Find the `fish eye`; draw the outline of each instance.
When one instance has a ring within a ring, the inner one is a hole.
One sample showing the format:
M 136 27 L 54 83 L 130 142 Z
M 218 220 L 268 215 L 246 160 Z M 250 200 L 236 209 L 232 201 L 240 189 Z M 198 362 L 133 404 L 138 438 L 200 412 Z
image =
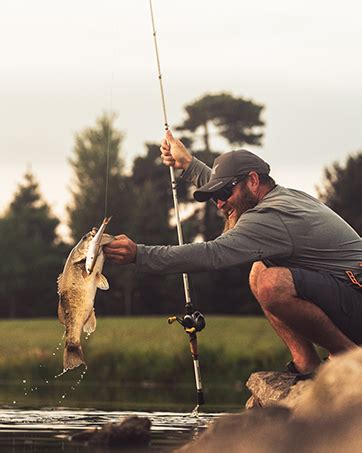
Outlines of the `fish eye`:
M 86 240 L 87 239 L 87 235 L 85 235 L 82 237 L 82 241 Z

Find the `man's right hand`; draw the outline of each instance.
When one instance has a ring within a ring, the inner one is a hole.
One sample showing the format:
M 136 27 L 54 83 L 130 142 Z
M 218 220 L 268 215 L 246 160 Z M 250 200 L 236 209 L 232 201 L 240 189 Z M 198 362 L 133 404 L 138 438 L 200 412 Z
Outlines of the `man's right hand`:
M 186 170 L 191 163 L 192 157 L 183 144 L 180 140 L 174 138 L 170 130 L 167 130 L 166 133 L 165 138 L 162 140 L 160 148 L 161 152 L 161 157 L 164 165 L 173 167 L 176 169 L 181 169 Z

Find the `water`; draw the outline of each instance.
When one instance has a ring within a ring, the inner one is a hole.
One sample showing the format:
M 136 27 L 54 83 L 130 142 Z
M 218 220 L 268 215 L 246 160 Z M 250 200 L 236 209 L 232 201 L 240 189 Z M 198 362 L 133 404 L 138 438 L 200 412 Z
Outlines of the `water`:
M 93 447 L 88 446 L 84 443 L 71 441 L 70 436 L 83 430 L 100 427 L 106 423 L 117 421 L 121 418 L 131 416 L 147 417 L 152 421 L 151 434 L 151 442 L 149 446 L 141 451 L 138 447 L 137 452 L 169 452 L 196 437 L 203 431 L 212 420 L 218 417 L 220 413 L 202 413 L 197 417 L 191 417 L 189 413 L 162 412 L 108 411 L 102 411 L 94 409 L 44 408 L 35 410 L 16 408 L 4 408 L 0 409 L 0 452 L 13 453 L 62 451 L 67 452 L 91 453 L 127 451 L 123 449 L 113 447 L 109 449 L 103 446 Z
M 101 426 L 108 422 L 113 422 L 122 417 L 135 415 L 149 417 L 152 423 L 151 434 L 151 444 L 144 452 L 167 452 L 186 443 L 202 432 L 209 423 L 223 412 L 238 412 L 246 399 L 241 387 L 236 386 L 230 387 L 217 385 L 205 388 L 206 405 L 201 408 L 202 412 L 199 417 L 192 417 L 191 413 L 195 405 L 195 389 L 192 382 L 187 385 L 180 383 L 174 386 L 159 385 L 154 382 L 132 383 L 108 382 L 93 382 L 86 379 L 72 390 L 82 372 L 62 376 L 61 378 L 49 380 L 33 380 L 29 377 L 15 381 L 0 381 L 0 453 L 33 453 L 38 452 L 47 453 L 58 451 L 83 453 L 88 452 L 97 453 L 106 452 L 105 447 L 89 447 L 79 442 L 69 441 L 69 436 L 83 430 Z M 121 450 L 112 448 L 109 452 L 114 453 Z

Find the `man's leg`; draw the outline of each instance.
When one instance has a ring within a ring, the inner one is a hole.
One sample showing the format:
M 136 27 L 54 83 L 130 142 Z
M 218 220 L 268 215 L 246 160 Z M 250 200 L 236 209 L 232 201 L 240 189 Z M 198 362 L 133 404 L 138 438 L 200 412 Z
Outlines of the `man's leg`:
M 300 372 L 307 373 L 312 371 L 319 366 L 321 362 L 319 357 L 312 342 L 293 331 L 284 323 L 270 312 L 261 304 L 263 310 L 266 317 L 278 335 L 283 341 L 289 349 L 295 365 Z M 258 301 L 257 283 L 260 273 L 268 268 L 261 262 L 255 262 L 249 276 L 251 290 Z
M 312 359 L 307 357 L 308 342 L 317 344 L 328 350 L 333 355 L 357 346 L 340 331 L 326 314 L 315 304 L 297 297 L 293 279 L 290 270 L 286 268 L 273 267 L 260 269 L 254 277 L 255 292 L 257 299 L 265 312 L 272 315 L 270 322 L 274 321 L 274 328 L 280 328 L 284 336 L 283 338 L 285 342 L 292 340 L 297 348 L 297 353 L 295 358 L 292 351 L 293 345 L 291 351 L 297 367 L 302 372 L 309 372 L 317 366 Z M 304 357 L 306 364 L 301 360 L 298 356 Z

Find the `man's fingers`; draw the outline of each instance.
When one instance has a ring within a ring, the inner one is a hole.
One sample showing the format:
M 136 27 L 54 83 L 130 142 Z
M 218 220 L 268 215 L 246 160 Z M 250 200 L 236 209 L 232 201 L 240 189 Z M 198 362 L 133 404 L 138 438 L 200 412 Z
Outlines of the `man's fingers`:
M 169 142 L 165 139 L 167 138 L 163 138 L 161 142 L 161 149 L 170 149 L 170 147 Z
M 129 240 L 129 239 L 126 235 L 122 234 L 118 235 L 117 235 L 114 237 L 118 240 L 120 240 L 124 239 Z
M 121 262 L 124 258 L 123 256 L 111 254 L 107 254 L 107 260 L 109 260 L 115 262 Z
M 172 156 L 164 156 L 163 154 L 162 159 L 164 164 L 168 166 L 174 166 L 176 161 L 175 160 Z
M 166 132 L 166 139 L 169 143 L 173 143 L 175 139 L 174 138 L 172 133 L 171 130 L 168 129 Z

